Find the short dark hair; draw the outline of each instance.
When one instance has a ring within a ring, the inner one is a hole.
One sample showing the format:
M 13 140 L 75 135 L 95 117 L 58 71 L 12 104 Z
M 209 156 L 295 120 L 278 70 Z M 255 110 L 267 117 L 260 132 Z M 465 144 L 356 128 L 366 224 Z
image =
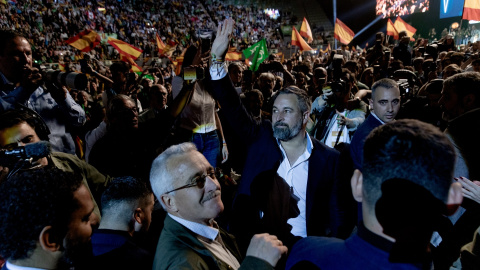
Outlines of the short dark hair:
M 48 135 L 50 134 L 50 130 L 40 115 L 33 111 L 25 107 L 20 110 L 19 109 L 9 110 L 0 113 L 0 131 L 18 125 L 22 123 L 26 123 L 27 124 L 34 129 L 40 139 L 45 141 L 49 141 Z
M 382 78 L 374 83 L 371 88 L 372 92 L 372 96 L 373 98 L 374 94 L 378 87 L 382 87 L 388 89 L 392 88 L 397 89 L 399 89 L 398 83 L 392 79 L 386 78 Z
M 382 183 L 389 179 L 398 178 L 408 180 L 423 187 L 429 191 L 437 198 L 445 203 L 451 183 L 455 159 L 455 152 L 448 138 L 437 128 L 432 125 L 411 119 L 404 119 L 391 122 L 374 129 L 367 138 L 364 145 L 363 178 L 363 188 L 365 192 L 365 200 L 370 206 L 374 206 L 382 194 L 381 189 Z
M 114 116 L 116 112 L 118 112 L 119 109 L 123 109 L 124 107 L 124 100 L 128 100 L 134 103 L 135 105 L 135 101 L 130 97 L 126 95 L 120 94 L 118 94 L 111 98 L 111 99 L 108 103 L 108 107 L 106 112 L 107 116 L 107 119 L 112 119 Z
M 125 176 L 123 177 L 118 177 L 112 180 L 112 181 L 107 188 L 103 193 L 101 199 L 102 210 L 102 214 L 116 204 L 120 202 L 132 202 L 140 200 L 148 196 L 153 193 L 149 183 L 130 176 Z
M 129 72 L 131 67 L 130 66 L 128 63 L 121 61 L 116 61 L 118 62 L 114 62 L 109 68 L 112 74 L 119 72 L 124 73 L 125 73 Z
M 4 30 L 0 30 L 0 55 L 3 55 L 4 51 L 6 47 L 7 43 L 16 38 L 19 37 L 27 39 L 23 34 L 17 31 L 9 29 L 2 29 Z
M 474 94 L 476 98 L 475 101 L 477 106 L 480 106 L 480 74 L 477 72 L 464 72 L 462 73 L 456 74 L 444 80 L 443 85 L 445 89 L 445 87 L 452 88 L 458 96 L 459 100 L 463 99 L 466 96 L 470 94 Z
M 311 100 L 310 98 L 305 91 L 295 86 L 288 86 L 277 91 L 272 97 L 270 102 L 273 105 L 277 97 L 282 94 L 294 94 L 297 98 L 299 105 L 300 110 L 302 114 L 306 112 L 310 112 L 311 106 Z
M 62 171 L 56 168 L 42 168 L 30 170 L 21 171 L 12 177 L 2 182 L 0 186 L 0 254 L 6 259 L 16 260 L 28 258 L 35 248 L 42 230 L 47 226 L 52 226 L 54 234 L 54 241 L 61 244 L 67 233 L 72 213 L 78 208 L 78 204 L 74 198 L 74 193 L 82 184 L 82 178 L 76 174 Z

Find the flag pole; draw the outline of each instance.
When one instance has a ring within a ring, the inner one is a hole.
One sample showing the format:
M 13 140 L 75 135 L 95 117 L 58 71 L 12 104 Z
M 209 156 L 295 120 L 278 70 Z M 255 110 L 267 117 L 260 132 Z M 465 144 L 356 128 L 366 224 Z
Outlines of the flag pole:
M 335 27 L 337 15 L 337 6 L 336 8 L 337 3 L 336 0 L 333 0 L 333 25 L 335 30 Z M 337 48 L 337 39 L 334 38 L 334 45 L 336 51 Z

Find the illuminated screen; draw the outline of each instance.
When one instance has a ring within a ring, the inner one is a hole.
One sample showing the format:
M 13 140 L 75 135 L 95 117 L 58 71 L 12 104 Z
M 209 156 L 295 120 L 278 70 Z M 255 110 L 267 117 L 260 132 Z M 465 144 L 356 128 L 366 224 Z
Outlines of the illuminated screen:
M 464 3 L 464 0 L 441 0 L 440 7 L 440 18 L 446 18 L 460 16 L 462 15 Z
M 417 13 L 421 12 L 422 13 L 428 11 L 429 7 L 430 0 L 377 0 L 376 9 L 376 15 L 382 15 L 384 18 L 401 16 L 408 15 L 413 13 Z

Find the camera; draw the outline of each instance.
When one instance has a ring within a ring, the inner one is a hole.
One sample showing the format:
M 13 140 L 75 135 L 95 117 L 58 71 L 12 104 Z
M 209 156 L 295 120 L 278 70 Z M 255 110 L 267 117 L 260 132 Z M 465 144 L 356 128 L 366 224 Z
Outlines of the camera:
M 57 70 L 49 69 L 45 71 L 45 76 L 47 80 L 53 83 L 56 83 L 60 85 L 65 86 L 72 89 L 83 90 L 87 88 L 88 80 L 86 75 L 81 73 L 71 72 L 62 72 Z

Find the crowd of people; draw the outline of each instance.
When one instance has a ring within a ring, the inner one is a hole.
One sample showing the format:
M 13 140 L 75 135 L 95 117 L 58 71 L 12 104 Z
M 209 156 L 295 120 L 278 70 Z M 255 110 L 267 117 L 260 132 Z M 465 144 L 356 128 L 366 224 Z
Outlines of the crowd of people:
M 345 45 L 324 54 L 298 54 L 283 60 L 273 53 L 253 72 L 244 61 L 225 61 L 225 56 L 231 45 L 250 44 L 263 37 L 275 45 L 277 24 L 252 7 L 222 6 L 219 2 L 197 1 L 129 2 L 107 1 L 103 4 L 80 1 L 68 4 L 18 1 L 10 6 L 2 5 L 0 41 L 0 253 L 5 269 L 132 269 L 433 269 L 475 269 L 479 268 L 477 235 L 480 224 L 480 173 L 476 157 L 480 147 L 474 136 L 480 132 L 480 41 L 458 48 L 450 34 L 435 42 L 418 39 L 413 45 L 404 31 L 396 44 L 388 44 L 382 32 L 377 33 L 375 44 L 364 50 L 354 50 Z M 119 61 L 107 64 L 113 53 L 101 46 L 86 55 L 64 44 L 64 40 L 82 30 L 85 22 L 101 33 L 113 34 L 153 55 L 156 30 L 167 42 L 173 39 L 183 53 L 182 67 L 175 73 L 175 67 L 144 66 L 141 74 L 132 73 L 130 63 Z M 62 49 L 65 62 L 82 61 L 81 70 L 88 82 L 82 90 L 44 72 L 36 62 L 61 61 L 56 51 Z M 207 28 L 212 33 L 209 44 L 202 36 Z

